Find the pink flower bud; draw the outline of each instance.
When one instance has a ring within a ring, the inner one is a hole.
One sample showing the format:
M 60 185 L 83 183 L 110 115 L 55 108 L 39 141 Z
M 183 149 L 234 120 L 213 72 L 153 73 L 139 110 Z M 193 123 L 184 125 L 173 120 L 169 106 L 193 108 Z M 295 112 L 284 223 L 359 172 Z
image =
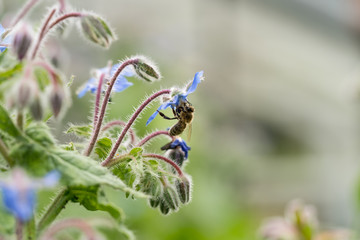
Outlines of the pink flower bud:
M 13 37 L 12 48 L 19 60 L 20 60 L 24 59 L 31 45 L 33 38 L 30 28 L 27 24 L 22 24 L 17 30 Z

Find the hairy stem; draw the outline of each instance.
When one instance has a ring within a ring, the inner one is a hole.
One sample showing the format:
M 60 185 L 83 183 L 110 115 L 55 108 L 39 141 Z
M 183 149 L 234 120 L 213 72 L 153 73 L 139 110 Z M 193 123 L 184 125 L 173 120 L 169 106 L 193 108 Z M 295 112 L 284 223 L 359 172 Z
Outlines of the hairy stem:
M 42 26 L 40 31 L 39 34 L 37 41 L 31 56 L 31 59 L 35 59 L 37 53 L 41 43 L 46 33 L 47 27 L 49 23 L 49 22 L 55 13 L 56 12 L 56 8 L 53 8 L 50 12 L 48 16 L 45 20 L 45 21 Z
M 108 168 L 110 168 L 115 165 L 125 160 L 131 159 L 136 161 L 135 157 L 129 154 L 124 154 L 114 158 L 105 165 L 104 166 Z
M 98 87 L 97 90 L 95 102 L 94 113 L 93 128 L 95 128 L 98 120 L 98 116 L 100 101 L 102 89 L 103 82 L 106 74 L 102 73 L 99 79 Z
M 64 187 L 64 189 L 60 191 L 53 201 L 44 214 L 37 225 L 37 229 L 39 233 L 40 232 L 46 228 L 58 215 L 68 202 L 70 200 L 71 196 L 68 189 Z
M 104 160 L 101 164 L 102 166 L 106 166 L 109 161 L 114 157 L 119 147 L 127 132 L 136 119 L 139 115 L 145 108 L 149 103 L 158 97 L 164 94 L 169 94 L 170 92 L 170 90 L 169 89 L 166 89 L 159 91 L 150 96 L 149 98 L 144 101 L 134 113 L 126 125 L 123 129 L 119 137 L 106 160 Z
M 112 77 L 109 83 L 107 90 L 103 99 L 101 108 L 96 126 L 93 130 L 92 136 L 91 138 L 88 146 L 84 152 L 84 156 L 89 156 L 94 147 L 95 144 L 99 134 L 103 120 L 105 116 L 105 113 L 110 96 L 113 87 L 116 81 L 116 79 L 124 68 L 129 65 L 138 63 L 138 59 L 129 59 L 122 63 L 116 71 Z
M 8 149 L 7 148 L 3 140 L 0 137 L 0 152 L 3 157 L 7 162 L 10 167 L 13 167 L 14 165 L 14 161 L 9 155 Z
M 13 21 L 12 20 L 11 27 L 13 27 L 25 16 L 38 1 L 39 0 L 31 0 L 29 1 L 28 1 L 17 15 Z
M 166 135 L 172 138 L 173 138 L 173 137 L 169 135 L 168 131 L 156 131 L 152 133 L 145 137 L 140 141 L 138 142 L 140 143 L 136 144 L 137 147 L 141 147 L 142 146 L 155 137 L 161 135 Z
M 36 238 L 36 231 L 35 220 L 33 216 L 25 225 L 26 239 L 27 240 L 35 240 Z
M 46 33 L 47 31 L 48 33 L 48 31 L 59 23 L 67 19 L 68 18 L 75 17 L 79 17 L 83 16 L 83 14 L 79 12 L 71 12 L 73 13 L 68 13 L 63 15 L 56 19 L 51 23 L 47 29 Z
M 112 121 L 106 124 L 101 130 L 102 131 L 104 131 L 114 126 L 120 125 L 121 126 L 126 126 L 126 122 L 125 122 L 118 120 L 114 120 L 116 121 Z M 134 145 L 135 143 L 135 133 L 133 129 L 131 128 L 130 127 L 129 132 L 131 140 L 131 144 Z
M 23 224 L 21 220 L 20 219 L 16 219 L 16 230 L 15 228 L 16 238 L 18 240 L 23 240 Z
M 173 161 L 172 160 L 161 155 L 155 154 L 144 154 L 143 157 L 148 158 L 154 158 L 159 159 L 163 161 L 164 161 L 169 164 L 173 167 L 174 167 L 177 172 L 178 172 L 179 176 L 180 177 L 184 176 L 183 172 L 182 171 L 178 165 Z
M 96 234 L 92 227 L 86 222 L 84 220 L 80 219 L 68 219 L 57 222 L 53 225 L 45 232 L 41 238 L 41 240 L 47 240 L 54 239 L 54 235 L 58 232 L 69 228 L 76 228 L 82 231 L 89 240 L 95 240 L 96 238 Z

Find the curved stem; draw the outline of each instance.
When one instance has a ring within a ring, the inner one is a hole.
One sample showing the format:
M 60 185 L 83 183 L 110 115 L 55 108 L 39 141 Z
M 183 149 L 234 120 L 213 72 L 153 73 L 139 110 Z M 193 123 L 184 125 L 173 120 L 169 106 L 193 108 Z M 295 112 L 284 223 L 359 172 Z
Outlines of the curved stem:
M 71 12 L 73 13 L 68 13 L 61 16 L 52 22 L 47 29 L 47 32 L 56 25 L 62 21 L 66 20 L 68 18 L 75 17 L 79 17 L 83 16 L 83 14 L 79 12 Z
M 114 158 L 105 165 L 104 165 L 105 167 L 110 168 L 120 162 L 126 160 L 130 158 L 131 159 L 135 161 L 136 161 L 136 158 L 133 156 L 129 154 L 124 154 Z
M 175 138 L 172 136 L 170 136 L 168 131 L 156 131 L 152 133 L 145 137 L 140 141 L 138 142 L 140 143 L 136 144 L 137 147 L 141 147 L 142 146 L 153 138 L 160 135 L 166 135 L 172 138 Z
M 32 53 L 31 59 L 35 59 L 37 52 L 39 48 L 40 44 L 46 33 L 47 25 L 48 27 L 49 22 L 55 13 L 56 12 L 56 8 L 53 8 L 50 12 L 48 16 L 42 26 L 37 40 L 36 44 Z
M 38 233 L 39 232 L 40 232 L 48 226 L 58 215 L 68 202 L 70 200 L 71 196 L 69 191 L 66 187 L 64 189 L 60 191 L 53 201 L 44 214 L 41 218 L 37 226 Z
M 121 143 L 124 138 L 126 133 L 139 115 L 145 108 L 149 103 L 158 97 L 164 94 L 169 94 L 171 91 L 169 89 L 165 89 L 157 92 L 152 95 L 142 103 L 139 107 L 134 113 L 122 131 L 119 137 L 107 158 L 107 159 L 102 162 L 101 165 L 104 166 L 114 157 Z
M 37 61 L 32 64 L 37 65 L 44 68 L 50 75 L 52 82 L 54 85 L 54 86 L 58 84 L 58 79 L 56 77 L 56 73 L 52 66 L 46 62 L 44 61 Z
M 100 131 L 101 126 L 105 115 L 105 113 L 110 96 L 113 87 L 115 83 L 117 78 L 123 69 L 127 66 L 132 64 L 136 64 L 138 61 L 138 59 L 129 59 L 122 63 L 111 78 L 108 88 L 103 99 L 101 108 L 96 126 L 93 131 L 93 133 L 88 146 L 84 152 L 84 156 L 89 156 L 94 147 L 95 144 Z
M 39 1 L 37 0 L 31 0 L 27 2 L 16 17 L 12 22 L 11 25 L 11 27 L 13 27 L 27 14 L 36 3 L 37 2 Z
M 92 227 L 86 222 L 84 220 L 80 219 L 65 219 L 67 220 L 63 220 L 56 223 L 52 226 L 45 232 L 41 238 L 41 240 L 47 240 L 54 239 L 54 235 L 58 232 L 68 228 L 74 227 L 80 230 L 86 235 L 87 239 L 91 240 L 95 240 L 96 238 L 96 234 Z
M 110 128 L 114 126 L 118 126 L 116 125 L 122 126 L 126 126 L 126 122 L 125 122 L 118 120 L 114 120 L 116 121 L 112 121 L 106 124 L 101 130 L 101 131 L 105 131 Z M 134 145 L 135 143 L 135 133 L 133 129 L 131 128 L 130 127 L 129 132 L 131 139 L 131 144 Z
M 174 167 L 177 172 L 178 172 L 179 176 L 179 177 L 183 177 L 184 175 L 180 167 L 173 161 L 172 160 L 161 155 L 155 154 L 144 154 L 143 157 L 150 158 L 156 158 L 166 162 Z
M 100 76 L 97 90 L 95 102 L 94 113 L 93 127 L 94 129 L 96 125 L 98 120 L 98 116 L 100 101 L 102 89 L 103 82 L 105 77 L 105 73 L 102 73 Z

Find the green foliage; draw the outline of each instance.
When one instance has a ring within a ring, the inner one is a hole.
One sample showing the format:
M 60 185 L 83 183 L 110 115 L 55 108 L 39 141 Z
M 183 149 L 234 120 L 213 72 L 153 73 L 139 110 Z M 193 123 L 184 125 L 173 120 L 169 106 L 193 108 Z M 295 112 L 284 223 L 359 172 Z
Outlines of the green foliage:
M 0 103 L 0 132 L 9 136 L 16 138 L 20 137 L 21 135 L 20 131 L 17 128 L 12 121 L 12 120 L 3 106 Z
M 111 149 L 112 145 L 112 142 L 110 138 L 106 137 L 102 138 L 99 138 L 101 139 L 97 140 L 95 148 L 95 152 L 98 156 L 101 159 L 105 159 L 109 153 Z
M 92 126 L 90 124 L 86 125 L 75 125 L 71 124 L 69 128 L 66 131 L 66 133 L 73 133 L 78 136 L 81 137 L 90 137 L 91 135 L 92 130 Z
M 91 187 L 86 188 L 82 187 L 74 188 L 70 188 L 71 201 L 80 203 L 83 206 L 88 210 L 92 211 L 96 211 L 98 210 L 107 212 L 115 221 L 119 224 L 123 223 L 124 219 L 124 214 L 122 210 L 116 206 L 108 202 L 104 192 L 99 186 L 95 186 Z

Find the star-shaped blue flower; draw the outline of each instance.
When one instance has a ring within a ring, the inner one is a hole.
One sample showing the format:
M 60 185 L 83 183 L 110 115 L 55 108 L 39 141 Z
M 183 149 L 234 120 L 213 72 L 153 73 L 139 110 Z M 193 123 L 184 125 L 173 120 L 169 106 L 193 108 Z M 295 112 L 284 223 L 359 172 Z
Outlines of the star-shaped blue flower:
M 185 93 L 180 93 L 175 95 L 173 98 L 166 102 L 161 105 L 160 106 L 150 117 L 147 121 L 146 125 L 147 125 L 157 116 L 158 112 L 158 111 L 163 110 L 169 107 L 170 107 L 173 109 L 175 109 L 181 102 L 182 101 L 186 101 L 189 94 L 194 92 L 196 89 L 198 85 L 203 79 L 203 71 L 201 71 L 196 73 L 192 82 L 192 83 Z
M 11 35 L 10 37 L 8 33 L 3 39 L 3 36 L 2 36 L 6 31 L 6 30 L 0 23 L 0 53 L 4 52 L 8 46 L 9 45 L 10 45 L 12 40 Z
M 185 154 L 185 159 L 189 158 L 188 157 L 188 151 L 192 149 L 187 145 L 185 141 L 180 138 L 177 138 L 176 140 L 171 143 L 170 147 L 173 149 L 174 149 L 179 146 Z
M 122 71 L 117 78 L 112 90 L 114 92 L 120 92 L 133 85 L 133 83 L 127 81 L 126 77 L 130 77 L 135 75 L 135 72 L 132 66 L 128 65 L 130 66 L 125 67 Z M 97 89 L 99 79 L 95 78 L 90 78 L 83 87 L 79 90 L 78 95 L 79 98 L 83 97 L 87 92 L 95 93 Z M 120 63 L 113 65 L 110 72 L 110 76 L 112 76 L 120 66 Z M 103 73 L 107 73 L 108 69 L 107 67 L 103 67 L 105 68 L 97 69 L 98 76 Z
M 36 190 L 40 188 L 49 187 L 53 187 L 58 181 L 60 177 L 60 173 L 56 171 L 53 171 L 47 174 L 44 178 L 40 179 L 31 179 L 27 176 L 23 170 L 19 169 L 13 169 L 11 181 L 5 182 L 0 182 L 0 188 L 2 191 L 3 203 L 6 209 L 18 219 L 23 222 L 30 220 L 33 215 L 36 203 Z

